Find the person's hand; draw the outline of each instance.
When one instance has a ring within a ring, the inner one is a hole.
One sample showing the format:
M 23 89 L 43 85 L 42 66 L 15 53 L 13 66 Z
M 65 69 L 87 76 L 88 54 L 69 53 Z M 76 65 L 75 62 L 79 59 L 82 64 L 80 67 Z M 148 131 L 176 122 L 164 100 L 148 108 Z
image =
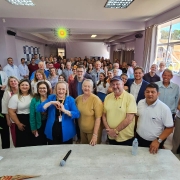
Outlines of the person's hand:
M 52 106 L 53 105 L 58 109 L 60 109 L 60 102 L 58 101 L 51 101 Z
M 7 124 L 10 128 L 12 124 L 11 120 L 7 120 Z
M 6 86 L 7 85 L 2 85 L 1 88 L 1 90 L 5 90 Z
M 156 140 L 152 141 L 152 142 L 150 146 L 150 149 L 149 150 L 151 154 L 156 154 L 158 151 L 160 143 Z
M 114 129 L 106 129 L 107 133 L 110 137 L 115 138 L 119 135 L 115 133 L 117 132 L 114 131 Z
M 93 146 L 97 144 L 97 136 L 95 135 L 93 135 L 91 141 L 90 140 L 90 145 Z
M 59 110 L 63 112 L 65 111 L 64 105 L 61 103 L 60 104 Z
M 33 130 L 32 132 L 36 138 L 37 137 L 39 136 L 39 135 L 37 130 Z
M 18 128 L 20 131 L 24 131 L 25 129 L 25 125 L 21 123 L 17 124 Z

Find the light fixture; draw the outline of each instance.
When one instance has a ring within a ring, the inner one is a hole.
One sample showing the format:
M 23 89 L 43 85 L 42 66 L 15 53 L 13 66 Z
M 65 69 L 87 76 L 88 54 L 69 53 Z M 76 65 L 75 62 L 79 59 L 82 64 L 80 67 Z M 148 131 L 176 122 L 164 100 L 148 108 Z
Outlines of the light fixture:
M 128 7 L 134 0 L 108 0 L 106 4 L 105 3 L 105 8 L 119 8 L 123 9 Z
M 33 0 L 5 0 L 14 5 L 21 5 L 30 6 L 34 6 L 35 4 L 31 1 Z
M 91 35 L 91 38 L 94 38 L 98 35 Z

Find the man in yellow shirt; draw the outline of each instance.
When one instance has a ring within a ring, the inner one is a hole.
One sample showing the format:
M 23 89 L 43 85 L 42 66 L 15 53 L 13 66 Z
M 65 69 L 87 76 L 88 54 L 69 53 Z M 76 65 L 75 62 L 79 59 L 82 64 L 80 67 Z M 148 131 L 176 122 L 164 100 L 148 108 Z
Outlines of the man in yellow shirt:
M 124 86 L 123 82 L 119 76 L 116 76 L 111 79 L 110 84 L 113 90 L 112 94 L 107 95 L 104 102 L 103 121 L 105 127 L 108 135 L 109 140 L 109 144 L 114 145 L 126 145 L 131 146 L 134 138 L 135 113 L 136 114 L 137 113 L 137 109 L 136 102 L 134 96 L 125 91 L 124 90 Z

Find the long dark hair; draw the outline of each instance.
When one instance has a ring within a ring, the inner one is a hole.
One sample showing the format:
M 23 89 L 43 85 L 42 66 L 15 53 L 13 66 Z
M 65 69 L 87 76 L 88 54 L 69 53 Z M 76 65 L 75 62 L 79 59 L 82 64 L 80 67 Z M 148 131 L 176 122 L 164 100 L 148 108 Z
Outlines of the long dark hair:
M 104 76 L 103 87 L 106 88 L 107 78 L 105 74 L 101 72 L 100 74 L 102 74 Z M 97 85 L 98 87 L 101 83 L 100 79 L 99 82 L 98 81 Z
M 41 81 L 37 83 L 37 93 L 34 94 L 34 99 L 35 97 L 37 101 L 38 100 L 40 99 L 39 86 L 43 84 L 46 86 L 47 90 L 47 98 L 50 94 L 50 88 L 47 82 L 45 81 Z

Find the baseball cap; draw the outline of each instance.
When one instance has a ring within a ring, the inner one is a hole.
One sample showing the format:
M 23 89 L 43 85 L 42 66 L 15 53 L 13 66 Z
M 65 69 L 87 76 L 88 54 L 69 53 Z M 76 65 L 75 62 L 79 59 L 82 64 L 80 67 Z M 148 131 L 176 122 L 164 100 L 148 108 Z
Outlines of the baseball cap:
M 121 77 L 119 76 L 115 76 L 109 81 L 111 82 L 115 80 L 118 81 L 122 81 Z

